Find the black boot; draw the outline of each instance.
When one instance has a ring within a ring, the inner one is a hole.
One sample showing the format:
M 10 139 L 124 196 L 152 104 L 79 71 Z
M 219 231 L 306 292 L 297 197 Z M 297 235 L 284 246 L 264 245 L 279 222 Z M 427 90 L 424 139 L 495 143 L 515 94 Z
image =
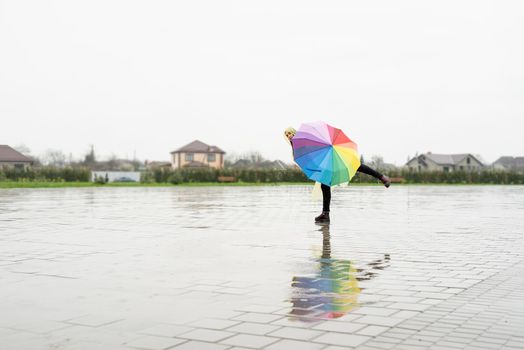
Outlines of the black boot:
M 315 222 L 330 222 L 330 219 L 329 212 L 325 211 L 323 211 L 320 215 L 315 218 Z
M 391 181 L 389 177 L 385 175 L 382 175 L 380 178 L 380 180 L 384 185 L 387 188 L 389 188 L 391 184 Z

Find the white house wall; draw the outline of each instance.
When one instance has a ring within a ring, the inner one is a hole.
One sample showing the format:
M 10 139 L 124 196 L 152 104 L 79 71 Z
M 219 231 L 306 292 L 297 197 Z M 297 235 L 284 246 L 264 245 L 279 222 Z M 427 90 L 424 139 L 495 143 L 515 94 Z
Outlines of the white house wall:
M 91 174 L 91 181 L 95 181 L 95 177 L 101 177 L 105 179 L 107 173 L 108 180 L 109 182 L 113 182 L 117 179 L 122 178 L 124 177 L 129 178 L 137 182 L 141 181 L 140 180 L 140 172 L 135 172 L 115 171 L 92 171 Z
M 462 170 L 466 171 L 471 170 L 478 170 L 482 168 L 483 166 L 480 162 L 476 160 L 476 158 L 469 156 L 468 156 L 456 164 L 455 170 L 459 171 Z M 466 163 L 468 158 L 470 159 L 470 164 Z M 463 167 L 461 170 L 461 166 Z
M 192 161 L 186 161 L 186 154 L 193 154 L 193 161 L 202 163 L 207 165 L 213 168 L 223 168 L 223 155 L 219 153 L 215 153 L 215 161 L 209 163 L 207 159 L 209 153 L 190 153 L 182 152 L 180 153 L 172 153 L 172 166 L 174 169 L 183 167 Z M 180 164 L 177 163 L 180 158 Z

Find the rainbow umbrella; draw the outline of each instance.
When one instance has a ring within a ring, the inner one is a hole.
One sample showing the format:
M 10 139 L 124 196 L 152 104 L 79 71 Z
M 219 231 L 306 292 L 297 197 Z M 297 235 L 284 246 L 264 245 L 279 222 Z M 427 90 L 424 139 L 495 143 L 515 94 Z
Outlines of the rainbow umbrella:
M 319 121 L 317 122 L 305 123 L 301 125 L 292 140 L 294 159 L 308 178 L 317 182 L 330 186 L 349 182 L 356 172 L 360 165 L 360 159 L 357 148 L 357 145 L 346 136 L 343 131 L 324 122 Z

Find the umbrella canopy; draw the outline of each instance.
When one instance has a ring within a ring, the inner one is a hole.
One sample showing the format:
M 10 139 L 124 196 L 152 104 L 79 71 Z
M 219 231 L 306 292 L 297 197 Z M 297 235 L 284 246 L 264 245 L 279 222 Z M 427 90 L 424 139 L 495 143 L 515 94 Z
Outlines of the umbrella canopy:
M 330 186 L 349 182 L 356 172 L 360 165 L 360 159 L 356 144 L 345 135 L 343 131 L 324 122 L 318 122 L 304 123 L 299 128 L 292 140 L 294 159 L 309 179 Z

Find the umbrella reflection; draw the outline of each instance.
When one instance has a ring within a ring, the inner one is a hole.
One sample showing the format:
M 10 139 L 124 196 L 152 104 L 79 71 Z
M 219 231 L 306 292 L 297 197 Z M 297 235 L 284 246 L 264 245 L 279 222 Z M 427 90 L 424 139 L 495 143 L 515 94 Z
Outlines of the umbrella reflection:
M 390 257 L 388 253 L 382 258 L 369 263 L 363 268 L 356 268 L 351 260 L 333 259 L 331 255 L 330 228 L 329 224 L 319 224 L 323 237 L 322 255 L 318 261 L 318 270 L 314 276 L 294 276 L 292 283 L 292 308 L 289 314 L 291 318 L 307 321 L 313 321 L 317 319 L 330 319 L 342 317 L 358 305 L 358 296 L 361 291 L 358 284 L 359 281 L 372 279 L 378 274 L 378 270 L 382 270 L 389 266 Z

